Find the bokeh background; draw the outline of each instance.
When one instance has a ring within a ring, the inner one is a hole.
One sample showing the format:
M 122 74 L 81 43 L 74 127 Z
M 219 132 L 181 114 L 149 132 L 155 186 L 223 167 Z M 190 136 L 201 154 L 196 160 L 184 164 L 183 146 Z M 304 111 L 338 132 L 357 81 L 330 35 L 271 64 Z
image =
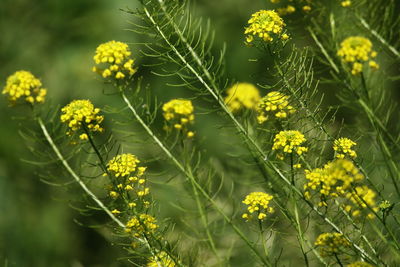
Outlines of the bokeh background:
M 0 89 L 4 86 L 6 77 L 17 70 L 28 70 L 41 79 L 54 105 L 63 105 L 76 98 L 90 98 L 98 107 L 109 103 L 109 99 L 102 94 L 102 86 L 95 74 L 91 72 L 93 53 L 98 44 L 111 40 L 118 40 L 134 44 L 131 47 L 139 65 L 146 61 L 139 54 L 135 54 L 135 43 L 140 41 L 137 35 L 129 31 L 131 17 L 119 9 L 127 7 L 135 8 L 137 0 L 42 0 L 38 1 L 24 0 L 0 0 Z M 40 180 L 43 167 L 29 164 L 32 155 L 19 134 L 25 110 L 16 111 L 7 106 L 7 102 L 3 98 L 0 103 L 0 265 L 11 266 L 124 266 L 125 262 L 115 260 L 124 255 L 120 247 L 109 243 L 101 229 L 80 224 L 82 215 L 73 207 L 69 200 L 75 198 L 70 194 L 82 194 L 60 187 L 47 185 Z M 268 7 L 267 1 L 231 0 L 198 0 L 192 2 L 196 7 L 196 15 L 208 17 L 216 31 L 215 46 L 227 45 L 225 67 L 228 78 L 239 81 L 253 82 L 259 78 L 267 63 L 250 61 L 258 55 L 256 49 L 247 49 L 243 44 L 243 28 L 250 14 L 262 8 Z M 145 69 L 140 71 L 146 81 L 154 86 L 160 101 L 182 94 L 181 89 L 167 87 L 164 82 Z M 296 42 L 305 46 L 309 40 L 298 33 Z M 344 118 L 352 118 L 352 113 L 338 113 Z M 328 85 L 324 92 L 328 97 L 333 94 Z M 210 150 L 215 149 L 215 144 L 209 142 Z

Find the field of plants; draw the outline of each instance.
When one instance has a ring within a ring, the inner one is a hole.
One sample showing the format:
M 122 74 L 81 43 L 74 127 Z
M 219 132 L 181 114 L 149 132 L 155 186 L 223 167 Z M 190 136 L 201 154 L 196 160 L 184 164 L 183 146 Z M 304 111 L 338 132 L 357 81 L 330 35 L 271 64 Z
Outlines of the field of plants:
M 7 266 L 145 266 L 149 267 L 202 266 L 335 266 L 363 267 L 400 265 L 400 124 L 400 2 L 396 0 L 219 0 L 117 0 L 53 1 L 3 0 L 0 5 L 0 27 L 2 34 L 0 50 L 0 87 L 2 91 L 0 107 L 0 264 Z

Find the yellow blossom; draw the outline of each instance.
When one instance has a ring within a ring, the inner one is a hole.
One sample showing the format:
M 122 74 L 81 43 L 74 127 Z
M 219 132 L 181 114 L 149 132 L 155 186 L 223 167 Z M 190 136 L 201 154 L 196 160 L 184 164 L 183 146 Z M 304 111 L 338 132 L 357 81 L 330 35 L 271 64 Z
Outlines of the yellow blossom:
M 266 218 L 268 212 L 269 213 L 273 213 L 274 209 L 268 205 L 273 198 L 273 196 L 263 192 L 253 192 L 249 194 L 248 194 L 242 202 L 243 203 L 249 206 L 247 208 L 248 213 L 244 213 L 241 217 L 247 220 L 251 219 L 252 214 L 255 213 L 257 214 L 257 218 L 258 220 L 262 220 Z
M 277 150 L 288 154 L 295 153 L 299 155 L 302 155 L 303 153 L 308 151 L 308 147 L 301 146 L 306 140 L 306 139 L 302 133 L 298 131 L 292 130 L 288 130 L 286 131 L 282 131 L 277 134 L 274 139 L 274 143 L 272 149 L 273 150 Z M 281 154 L 280 153 L 281 157 L 285 157 Z
M 8 77 L 6 83 L 5 87 L 3 89 L 2 94 L 7 95 L 8 99 L 11 104 L 15 104 L 20 98 L 31 104 L 44 102 L 47 91 L 46 89 L 42 88 L 42 84 L 40 80 L 36 78 L 33 74 L 27 71 L 22 70 L 16 72 Z
M 296 8 L 295 7 L 291 5 L 287 5 L 286 7 L 279 8 L 277 9 L 277 13 L 281 16 L 283 16 L 294 13 L 296 10 Z
M 238 83 L 230 87 L 227 91 L 227 96 L 224 100 L 231 112 L 236 112 L 242 109 L 255 109 L 257 104 L 261 97 L 260 96 L 259 91 L 253 84 L 247 83 Z
M 127 233 L 131 233 L 136 237 L 138 237 L 142 235 L 146 235 L 154 233 L 158 226 L 156 223 L 156 219 L 152 216 L 147 214 L 141 214 L 132 218 L 126 223 L 126 227 L 125 230 Z
M 347 7 L 351 6 L 352 2 L 349 0 L 344 0 L 346 1 L 341 1 L 341 6 L 343 7 Z
M 334 141 L 333 149 L 335 150 L 337 154 L 336 155 L 337 158 L 343 158 L 346 156 L 348 156 L 352 158 L 356 158 L 357 156 L 356 152 L 351 148 L 357 144 L 353 141 L 347 138 L 339 138 Z
M 356 75 L 363 71 L 363 65 L 365 62 L 369 62 L 369 66 L 374 69 L 380 68 L 379 66 L 372 58 L 376 57 L 377 53 L 372 49 L 372 44 L 370 40 L 366 38 L 358 36 L 353 36 L 345 39 L 340 45 L 340 49 L 338 50 L 337 55 L 342 58 L 342 61 L 351 65 L 352 67 L 351 74 Z
M 119 210 L 115 209 L 111 211 L 112 214 L 116 214 L 117 215 L 121 213 Z
M 98 73 L 104 78 L 114 78 L 118 80 L 123 79 L 132 75 L 136 73 L 137 69 L 133 67 L 134 61 L 131 57 L 131 53 L 127 44 L 122 42 L 114 41 L 109 41 L 98 46 L 95 53 L 94 60 L 96 65 L 92 69 L 93 71 Z
M 194 136 L 194 132 L 188 129 L 189 124 L 193 124 L 194 120 L 194 108 L 190 100 L 180 99 L 173 99 L 163 105 L 162 109 L 163 111 L 163 115 L 166 121 L 171 123 L 175 129 L 182 131 L 186 136 L 186 137 L 190 138 Z M 171 128 L 167 126 L 168 131 Z
M 122 155 L 118 155 L 112 159 L 111 159 L 107 165 L 107 169 L 117 177 L 121 176 L 122 177 L 130 175 L 131 173 L 135 171 L 138 163 L 140 162 L 136 156 L 131 154 L 120 154 Z
M 174 267 L 176 266 L 174 262 L 169 256 L 166 252 L 162 251 L 153 256 L 152 256 L 146 266 L 149 267 Z
M 352 211 L 351 215 L 356 217 L 360 215 L 361 212 L 365 210 L 367 212 L 367 216 L 370 220 L 371 219 L 375 217 L 374 213 L 369 209 L 371 209 L 375 212 L 379 212 L 379 208 L 377 205 L 375 200 L 376 194 L 375 192 L 366 186 L 357 186 L 354 190 L 346 194 L 346 198 L 350 200 L 355 206 L 354 208 L 349 205 L 348 206 L 348 212 Z
M 352 161 L 344 159 L 338 159 L 328 163 L 322 168 L 318 168 L 311 170 L 307 170 L 305 171 L 307 182 L 304 186 L 305 192 L 305 197 L 310 200 L 312 191 L 318 194 L 320 199 L 319 206 L 327 206 L 327 200 L 330 198 L 335 198 L 345 196 L 346 193 L 351 191 L 353 184 L 364 179 L 364 177 Z
M 253 16 L 248 21 L 249 26 L 245 28 L 244 34 L 246 35 L 246 43 L 250 45 L 254 40 L 254 38 L 258 38 L 265 42 L 271 42 L 275 39 L 281 38 L 284 33 L 284 28 L 285 24 L 283 20 L 275 11 L 271 10 L 261 10 L 251 15 Z
M 318 246 L 322 256 L 329 256 L 341 253 L 346 248 L 350 247 L 351 245 L 349 241 L 342 235 L 344 234 L 336 233 L 323 233 L 318 236 L 315 242 L 315 245 Z
M 87 132 L 101 132 L 104 130 L 100 125 L 104 118 L 103 116 L 99 115 L 100 109 L 95 107 L 89 100 L 74 100 L 69 104 L 61 109 L 62 114 L 60 118 L 62 122 L 67 124 L 69 128 L 67 135 L 71 135 L 75 133 L 84 132 L 78 136 L 82 140 L 88 140 Z
M 290 114 L 294 113 L 295 109 L 290 105 L 288 101 L 289 97 L 277 91 L 270 92 L 258 102 L 257 107 L 257 120 L 260 124 L 266 121 L 271 117 L 280 119 L 285 118 Z

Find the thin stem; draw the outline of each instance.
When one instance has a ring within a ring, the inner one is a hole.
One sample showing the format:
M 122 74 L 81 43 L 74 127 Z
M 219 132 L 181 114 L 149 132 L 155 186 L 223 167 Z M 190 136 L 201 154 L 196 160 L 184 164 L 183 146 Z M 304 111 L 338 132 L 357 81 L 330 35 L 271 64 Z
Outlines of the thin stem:
M 392 53 L 397 57 L 400 58 L 400 52 L 394 47 L 389 44 L 377 31 L 373 30 L 369 24 L 361 17 L 358 14 L 357 17 L 359 21 L 360 21 L 362 26 L 366 29 L 382 44 Z
M 336 253 L 334 253 L 334 256 L 339 265 L 339 266 L 343 267 L 343 265 L 341 261 Z
M 262 220 L 260 220 L 258 219 L 259 228 L 261 237 L 261 240 L 265 256 L 268 258 L 269 252 L 268 254 L 268 249 L 267 249 L 265 236 L 264 234 L 264 230 L 262 224 Z
M 196 70 L 177 49 L 170 41 L 160 26 L 156 22 L 154 18 L 146 7 L 142 6 L 145 14 L 160 36 L 176 55 L 183 64 L 198 80 L 217 102 L 224 112 L 231 120 L 250 150 L 256 152 L 262 160 L 263 164 L 267 165 L 287 184 L 292 187 L 294 192 L 298 195 L 320 216 L 338 232 L 343 233 L 337 225 L 336 225 L 322 213 L 311 203 L 303 198 L 300 190 L 295 187 L 293 187 L 291 183 L 275 165 L 272 161 L 267 161 L 267 156 L 258 144 L 251 138 L 243 127 L 229 110 L 223 100 L 218 93 L 215 86 L 211 87 Z M 160 6 L 168 20 L 174 28 L 180 40 L 184 43 L 197 64 L 199 64 L 205 76 L 211 80 L 210 84 L 214 84 L 213 80 L 207 69 L 205 69 L 202 62 L 197 54 L 187 41 L 183 34 L 165 9 L 162 0 L 158 0 Z M 353 242 L 355 248 L 365 257 L 376 264 L 375 260 L 363 249 Z
M 90 190 L 77 174 L 72 169 L 67 161 L 61 153 L 48 132 L 46 127 L 40 117 L 38 117 L 37 120 L 42 131 L 46 139 L 62 164 L 68 172 L 80 186 L 92 199 L 114 222 L 122 228 L 125 228 L 125 225 L 105 206 L 103 202 L 99 200 L 95 194 Z
M 231 218 L 229 218 L 217 204 L 214 200 L 198 183 L 194 177 L 192 173 L 188 172 L 184 167 L 177 159 L 152 131 L 142 119 L 137 112 L 128 99 L 123 91 L 121 90 L 121 96 L 131 112 L 135 118 L 148 134 L 167 156 L 186 177 L 191 180 L 194 185 L 205 198 L 213 205 L 216 210 L 223 218 L 233 229 L 236 233 L 249 247 L 253 252 L 264 264 L 268 266 L 272 266 L 268 259 L 264 259 L 264 258 L 239 228 L 233 223 Z

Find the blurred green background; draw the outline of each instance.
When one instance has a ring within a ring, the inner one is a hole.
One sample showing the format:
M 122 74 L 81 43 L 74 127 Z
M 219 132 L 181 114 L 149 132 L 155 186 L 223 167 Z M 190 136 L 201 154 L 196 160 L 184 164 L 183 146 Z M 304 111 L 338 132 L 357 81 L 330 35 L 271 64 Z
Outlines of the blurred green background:
M 18 70 L 28 70 L 41 79 L 54 106 L 63 105 L 75 98 L 90 98 L 98 107 L 108 104 L 109 98 L 104 97 L 102 93 L 103 85 L 91 71 L 93 53 L 98 44 L 111 40 L 117 40 L 131 43 L 140 42 L 134 33 L 124 30 L 132 26 L 127 22 L 133 18 L 118 9 L 127 7 L 134 8 L 138 1 L 133 0 L 42 0 L 38 1 L 24 0 L 1 0 L 0 5 L 0 89 L 4 86 L 7 76 Z M 126 263 L 115 260 L 125 255 L 120 247 L 110 244 L 101 230 L 80 225 L 81 214 L 70 206 L 71 193 L 79 196 L 82 192 L 72 192 L 62 187 L 48 186 L 40 181 L 40 167 L 24 162 L 23 159 L 32 159 L 32 155 L 25 145 L 18 132 L 24 121 L 19 119 L 26 110 L 11 109 L 3 98 L 0 103 L 0 214 L 0 265 L 16 266 L 122 266 Z M 243 44 L 243 29 L 250 14 L 268 6 L 267 1 L 233 0 L 195 0 L 196 14 L 210 19 L 216 31 L 215 46 L 220 47 L 226 42 L 226 72 L 229 79 L 247 82 L 259 81 L 265 70 L 265 62 L 254 62 L 248 60 L 258 56 L 257 49 L 247 49 Z M 182 93 L 179 88 L 169 88 L 158 76 L 150 75 L 149 70 L 142 68 L 139 75 L 144 75 L 145 83 L 151 83 L 158 95 L 159 100 L 163 101 Z M 139 65 L 146 61 L 135 50 L 136 45 L 132 45 L 133 54 Z M 218 150 L 217 139 L 212 139 L 208 145 L 210 150 Z M 296 41 L 305 44 L 310 40 L 298 33 Z M 323 90 L 329 96 L 333 95 L 332 88 L 325 86 Z M 338 116 L 347 116 L 339 112 Z

